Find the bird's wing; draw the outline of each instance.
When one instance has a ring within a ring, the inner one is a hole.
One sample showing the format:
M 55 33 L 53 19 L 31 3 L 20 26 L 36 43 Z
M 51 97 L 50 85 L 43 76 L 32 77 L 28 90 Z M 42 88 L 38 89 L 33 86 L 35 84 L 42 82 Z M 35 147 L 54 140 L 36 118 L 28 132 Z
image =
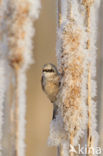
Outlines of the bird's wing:
M 43 90 L 44 90 L 44 82 L 43 77 L 42 75 L 41 81 L 41 85 Z
M 59 81 L 59 88 L 61 85 L 61 81 Z
M 58 112 L 58 106 L 54 104 L 53 106 L 54 108 L 53 109 L 53 113 L 52 120 L 56 119 L 56 116 Z

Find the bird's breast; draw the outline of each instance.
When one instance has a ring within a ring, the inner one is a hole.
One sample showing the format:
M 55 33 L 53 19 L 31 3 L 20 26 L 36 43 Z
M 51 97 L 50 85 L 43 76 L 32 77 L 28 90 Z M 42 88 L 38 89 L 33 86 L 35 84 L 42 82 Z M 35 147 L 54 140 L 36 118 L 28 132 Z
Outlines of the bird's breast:
M 57 91 L 55 90 L 59 90 L 58 89 L 57 85 L 51 82 L 46 82 L 46 88 L 45 88 L 47 92 L 51 93 Z
M 56 96 L 58 93 L 59 88 L 57 83 L 52 82 L 50 81 L 51 82 L 47 81 L 45 87 L 45 91 L 51 101 L 54 101 L 56 97 Z

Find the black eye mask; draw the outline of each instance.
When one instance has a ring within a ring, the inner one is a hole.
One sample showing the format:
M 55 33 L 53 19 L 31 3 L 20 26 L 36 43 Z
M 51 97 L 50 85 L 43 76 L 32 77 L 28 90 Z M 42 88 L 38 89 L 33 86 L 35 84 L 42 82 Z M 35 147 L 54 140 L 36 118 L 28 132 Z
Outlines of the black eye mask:
M 43 72 L 51 72 L 51 73 L 55 71 L 52 69 L 44 69 Z

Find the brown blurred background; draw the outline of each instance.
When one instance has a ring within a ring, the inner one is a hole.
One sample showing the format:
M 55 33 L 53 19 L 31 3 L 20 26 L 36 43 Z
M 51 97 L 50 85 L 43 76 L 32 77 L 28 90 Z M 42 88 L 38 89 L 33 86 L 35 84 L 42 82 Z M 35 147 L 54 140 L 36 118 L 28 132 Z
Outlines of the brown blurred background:
M 28 79 L 27 86 L 28 84 L 27 93 L 27 135 L 26 139 L 27 147 L 27 156 L 56 156 L 56 149 L 52 147 L 48 147 L 47 143 L 49 132 L 49 127 L 52 116 L 52 105 L 49 101 L 45 94 L 43 92 L 41 88 L 41 71 L 43 64 L 50 62 L 54 63 L 55 65 L 56 61 L 56 55 L 55 51 L 56 43 L 56 0 L 41 0 L 42 6 L 40 13 L 40 17 L 39 18 L 35 23 L 36 34 L 33 43 L 34 41 L 34 54 L 35 64 L 32 65 L 28 72 Z

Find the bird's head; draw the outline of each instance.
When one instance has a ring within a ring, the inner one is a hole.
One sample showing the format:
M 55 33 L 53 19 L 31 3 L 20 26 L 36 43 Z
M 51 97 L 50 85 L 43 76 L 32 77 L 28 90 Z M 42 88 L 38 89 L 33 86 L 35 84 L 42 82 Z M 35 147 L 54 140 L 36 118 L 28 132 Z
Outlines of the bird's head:
M 49 78 L 50 77 L 57 75 L 58 75 L 58 72 L 56 66 L 50 63 L 46 64 L 43 66 L 42 72 L 42 75 Z

